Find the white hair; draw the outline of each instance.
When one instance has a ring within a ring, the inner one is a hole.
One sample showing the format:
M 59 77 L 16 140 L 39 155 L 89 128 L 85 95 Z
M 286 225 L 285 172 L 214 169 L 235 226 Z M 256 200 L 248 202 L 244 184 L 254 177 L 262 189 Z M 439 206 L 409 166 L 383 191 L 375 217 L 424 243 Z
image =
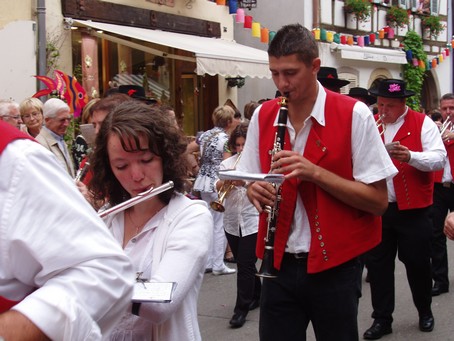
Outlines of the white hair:
M 15 108 L 19 109 L 19 104 L 16 102 L 12 100 L 0 100 L 0 117 L 2 117 L 10 115 L 11 108 Z
M 43 108 L 43 116 L 46 118 L 52 118 L 56 117 L 59 112 L 64 111 L 70 111 L 68 104 L 61 100 L 57 98 L 51 98 L 45 102 Z

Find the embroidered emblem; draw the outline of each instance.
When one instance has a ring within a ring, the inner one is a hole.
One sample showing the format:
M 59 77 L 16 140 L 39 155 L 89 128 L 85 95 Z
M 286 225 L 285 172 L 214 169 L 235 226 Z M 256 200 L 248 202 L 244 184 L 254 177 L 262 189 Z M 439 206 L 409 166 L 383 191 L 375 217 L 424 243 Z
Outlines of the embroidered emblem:
M 395 84 L 390 84 L 389 87 L 388 91 L 391 92 L 400 92 L 401 90 L 401 89 L 400 85 L 393 83 Z

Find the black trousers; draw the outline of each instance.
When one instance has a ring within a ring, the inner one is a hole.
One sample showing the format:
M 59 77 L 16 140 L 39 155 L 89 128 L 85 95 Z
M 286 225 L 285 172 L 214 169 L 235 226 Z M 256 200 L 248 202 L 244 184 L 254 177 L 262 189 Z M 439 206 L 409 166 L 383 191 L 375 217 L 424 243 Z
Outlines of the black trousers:
M 225 232 L 226 236 L 231 249 L 237 263 L 237 295 L 234 313 L 243 314 L 247 314 L 249 310 L 249 306 L 253 300 L 259 300 L 261 293 L 261 283 L 260 279 L 257 275 L 256 262 L 257 260 L 255 250 L 257 238 L 257 233 L 246 236 L 235 236 Z
M 307 274 L 307 259 L 296 259 L 290 254 L 285 254 L 282 263 L 281 268 L 276 279 L 263 278 L 263 282 L 259 326 L 260 341 L 302 341 L 306 340 L 306 331 L 308 324 L 312 323 L 316 337 L 318 341 L 353 341 L 358 340 L 358 327 L 357 323 L 358 303 L 361 294 L 358 279 L 361 273 L 361 266 L 356 258 L 329 270 L 314 274 Z
M 413 301 L 420 316 L 431 314 L 431 304 L 432 300 L 431 291 L 432 285 L 430 255 L 430 248 L 432 232 L 432 222 L 430 218 L 430 207 L 426 208 L 400 211 L 395 203 L 390 203 L 387 210 L 383 216 L 382 242 L 366 254 L 366 260 L 370 281 L 373 311 L 372 316 L 377 322 L 391 324 L 393 320 L 392 316 L 395 306 L 395 280 L 394 275 L 396 253 L 405 266 L 407 277 L 412 294 Z
M 449 188 L 445 187 L 440 183 L 435 183 L 434 188 L 433 204 L 432 208 L 433 230 L 433 236 L 431 248 L 432 272 L 432 278 L 434 282 L 445 287 L 449 287 L 448 270 L 448 265 L 447 240 L 443 231 L 445 219 L 449 211 L 454 211 L 454 183 Z

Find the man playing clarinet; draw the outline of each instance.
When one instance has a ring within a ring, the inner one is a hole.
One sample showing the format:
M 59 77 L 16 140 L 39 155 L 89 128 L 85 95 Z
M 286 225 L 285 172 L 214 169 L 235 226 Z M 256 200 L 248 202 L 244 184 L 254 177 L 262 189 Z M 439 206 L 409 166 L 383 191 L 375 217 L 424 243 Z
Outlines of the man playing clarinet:
M 316 43 L 310 31 L 298 24 L 283 26 L 271 42 L 268 51 L 270 68 L 273 80 L 280 93 L 288 95 L 288 116 L 282 151 L 272 153 L 278 122 L 279 105 L 277 99 L 263 103 L 252 117 L 243 156 L 238 166 L 239 171 L 255 173 L 281 173 L 286 175 L 280 191 L 274 247 L 273 267 L 277 270 L 277 278 L 264 278 L 263 283 L 259 329 L 260 340 L 305 340 L 307 325 L 312 322 L 317 340 L 358 340 L 357 316 L 360 287 L 361 267 L 357 257 L 379 243 L 381 231 L 379 215 L 385 211 L 387 206 L 386 178 L 391 177 L 397 172 L 385 150 L 371 113 L 365 104 L 323 88 L 317 80 L 317 74 L 321 64 Z M 248 185 L 248 197 L 261 214 L 258 234 L 257 253 L 260 259 L 264 254 L 264 238 L 267 232 L 267 214 L 262 207 L 273 206 L 277 199 L 275 186 L 267 182 L 256 181 Z

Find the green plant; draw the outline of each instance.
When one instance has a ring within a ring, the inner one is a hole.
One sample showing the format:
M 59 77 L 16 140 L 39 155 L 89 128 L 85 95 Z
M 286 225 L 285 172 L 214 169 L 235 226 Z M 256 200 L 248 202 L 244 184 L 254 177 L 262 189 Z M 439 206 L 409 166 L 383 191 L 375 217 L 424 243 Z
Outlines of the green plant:
M 388 25 L 394 25 L 398 27 L 404 28 L 405 26 L 409 24 L 409 18 L 407 10 L 404 9 L 397 6 L 392 6 L 388 11 L 386 15 L 386 20 Z
M 424 78 L 425 70 L 419 67 L 415 67 L 412 63 L 406 63 L 404 67 L 403 77 L 407 84 L 407 89 L 412 90 L 416 93 L 414 96 L 407 98 L 407 105 L 414 110 L 420 111 L 421 94 Z M 403 40 L 404 51 L 411 50 L 413 58 L 420 60 L 427 61 L 427 56 L 424 50 L 422 38 L 414 31 L 409 31 Z
M 369 0 L 346 0 L 345 2 L 344 9 L 346 13 L 351 13 L 356 17 L 357 21 L 365 21 L 370 17 L 371 13 L 371 4 Z
M 48 76 L 53 75 L 54 70 L 58 69 L 59 67 L 60 51 L 62 43 L 61 36 L 48 34 L 46 40 L 46 63 L 47 69 L 46 71 Z
M 82 66 L 81 64 L 77 64 L 76 66 L 75 64 L 73 75 L 81 84 L 82 82 L 82 78 L 83 74 L 82 70 Z
M 445 28 L 445 26 L 441 23 L 440 18 L 439 16 L 431 15 L 427 16 L 422 17 L 421 21 L 423 28 L 429 30 L 430 34 L 430 36 L 436 38 Z

